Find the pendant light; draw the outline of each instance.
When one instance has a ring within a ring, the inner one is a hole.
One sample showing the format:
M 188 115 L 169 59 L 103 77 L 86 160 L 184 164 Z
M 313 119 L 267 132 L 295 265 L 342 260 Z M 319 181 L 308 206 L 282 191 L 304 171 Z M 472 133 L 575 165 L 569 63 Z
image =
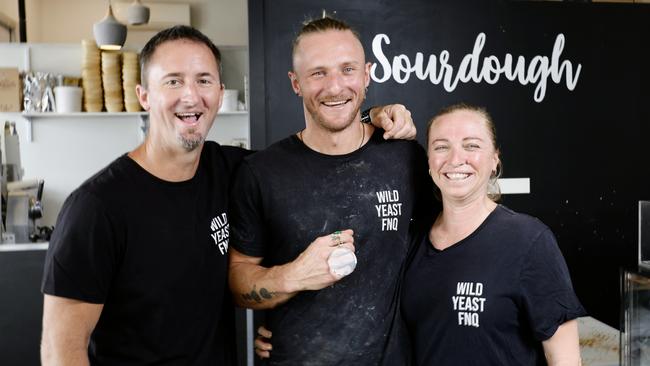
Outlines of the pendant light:
M 137 25 L 148 24 L 150 16 L 150 11 L 149 7 L 142 5 L 141 0 L 136 0 L 127 8 L 127 17 L 129 25 Z
M 99 48 L 103 50 L 118 50 L 122 48 L 126 39 L 127 29 L 125 25 L 117 21 L 113 15 L 110 0 L 108 2 L 108 12 L 104 19 L 94 24 L 93 29 L 95 40 Z

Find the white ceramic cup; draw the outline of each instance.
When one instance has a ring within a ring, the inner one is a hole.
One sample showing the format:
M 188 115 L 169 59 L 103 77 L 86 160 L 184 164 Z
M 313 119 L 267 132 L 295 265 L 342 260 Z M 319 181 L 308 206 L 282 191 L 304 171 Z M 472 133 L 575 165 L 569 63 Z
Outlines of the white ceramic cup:
M 238 89 L 225 89 L 224 92 L 222 104 L 219 112 L 230 112 L 237 111 L 238 97 Z
M 64 113 L 81 112 L 82 88 L 74 86 L 58 86 L 54 88 L 56 108 L 56 113 Z

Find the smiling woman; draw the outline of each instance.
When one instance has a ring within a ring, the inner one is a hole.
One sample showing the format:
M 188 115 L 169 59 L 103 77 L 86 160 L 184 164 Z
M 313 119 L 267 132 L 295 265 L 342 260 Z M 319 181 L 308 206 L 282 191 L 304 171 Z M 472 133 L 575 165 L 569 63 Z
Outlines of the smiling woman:
M 413 241 L 414 249 L 408 260 L 402 295 L 402 311 L 412 337 L 417 365 L 454 365 L 475 364 L 532 365 L 545 360 L 552 366 L 560 362 L 577 366 L 580 359 L 576 318 L 586 314 L 573 291 L 566 265 L 550 229 L 533 217 L 517 213 L 497 203 L 498 197 L 488 193 L 490 184 L 496 184 L 500 162 L 494 125 L 485 109 L 463 104 L 447 107 L 431 120 L 427 134 L 430 174 L 440 193 L 444 209 L 433 222 L 423 222 L 414 230 Z M 474 352 L 465 352 L 470 346 Z
M 439 116 L 431 120 L 428 130 L 428 150 L 430 171 L 435 184 L 440 189 L 447 200 L 464 200 L 479 201 L 487 198 L 486 204 L 491 207 L 492 201 L 485 191 L 490 183 L 496 186 L 497 170 L 500 165 L 499 152 L 496 146 L 496 135 L 494 126 L 489 116 L 484 110 L 467 106 L 458 107 L 453 106 L 442 111 Z

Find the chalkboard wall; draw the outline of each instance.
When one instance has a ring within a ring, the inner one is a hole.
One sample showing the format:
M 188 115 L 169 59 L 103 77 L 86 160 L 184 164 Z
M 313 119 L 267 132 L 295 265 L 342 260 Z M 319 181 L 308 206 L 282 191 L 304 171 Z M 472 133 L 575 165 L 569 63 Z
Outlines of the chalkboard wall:
M 577 293 L 591 315 L 615 327 L 619 321 L 619 268 L 636 262 L 638 200 L 650 198 L 650 108 L 650 6 L 642 4 L 606 4 L 488 0 L 472 1 L 448 0 L 393 0 L 389 1 L 331 0 L 325 2 L 294 0 L 251 0 L 249 6 L 252 147 L 259 149 L 304 128 L 301 100 L 293 94 L 286 74 L 291 66 L 291 41 L 305 19 L 319 16 L 325 10 L 348 22 L 361 33 L 368 61 L 376 64 L 366 105 L 400 102 L 411 110 L 420 132 L 418 138 L 423 143 L 426 123 L 441 107 L 462 101 L 485 106 L 495 119 L 506 178 L 530 178 L 530 194 L 504 196 L 503 203 L 516 210 L 537 216 L 553 229 L 568 263 Z M 434 68 L 433 77 L 417 77 Z M 417 67 L 417 53 L 422 57 L 421 68 Z M 409 68 L 414 69 L 404 81 Z

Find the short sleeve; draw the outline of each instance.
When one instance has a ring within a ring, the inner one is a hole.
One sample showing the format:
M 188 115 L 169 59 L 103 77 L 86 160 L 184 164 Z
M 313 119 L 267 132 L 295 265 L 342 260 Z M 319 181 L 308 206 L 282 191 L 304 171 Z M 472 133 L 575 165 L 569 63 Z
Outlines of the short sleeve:
M 232 233 L 230 244 L 238 251 L 246 255 L 254 257 L 265 257 L 265 244 L 263 205 L 259 182 L 256 178 L 248 162 L 244 161 L 236 172 L 231 192 L 230 208 Z
M 568 270 L 564 259 L 558 247 L 554 235 L 547 227 L 532 244 L 523 264 L 521 275 L 521 283 L 525 310 L 535 338 L 539 341 L 544 341 L 553 336 L 560 325 L 570 320 L 587 315 L 574 292 Z
M 105 302 L 118 261 L 118 247 L 115 239 L 116 233 L 110 218 L 104 206 L 96 197 L 89 193 L 81 190 L 77 190 L 71 194 L 65 202 L 59 215 L 55 229 L 52 235 L 46 256 L 41 289 L 43 293 L 56 296 L 80 300 L 85 302 L 101 304 Z

